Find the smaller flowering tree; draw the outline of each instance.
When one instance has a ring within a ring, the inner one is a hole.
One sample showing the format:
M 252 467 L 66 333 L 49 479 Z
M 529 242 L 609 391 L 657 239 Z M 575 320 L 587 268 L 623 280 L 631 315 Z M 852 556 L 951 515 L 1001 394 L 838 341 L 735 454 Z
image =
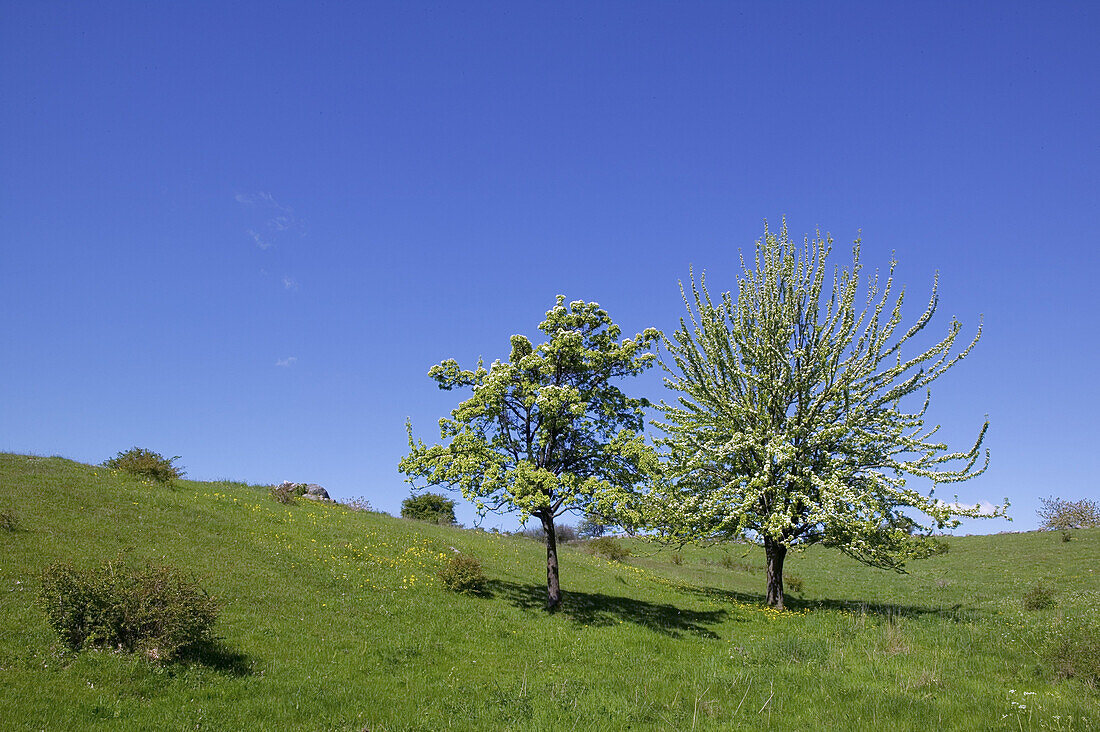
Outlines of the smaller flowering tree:
M 439 422 L 442 444 L 428 445 L 413 438 L 411 422 L 408 426 L 410 452 L 398 465 L 415 489 L 417 481 L 459 490 L 483 515 L 487 512 L 518 512 L 521 520 L 536 517 L 544 529 L 547 548 L 547 608 L 554 609 L 561 599 L 554 519 L 566 512 L 598 509 L 601 516 L 617 516 L 617 501 L 658 469 L 657 456 L 642 436 L 646 400 L 627 397 L 613 382 L 637 374 L 652 365 L 656 356 L 648 351 L 661 334 L 650 328 L 632 338 L 620 339 L 621 330 L 597 304 L 577 301 L 567 304 L 561 294 L 539 327 L 549 340 L 535 347 L 525 335 L 512 335 L 508 361 L 495 360 L 487 370 L 480 361 L 474 370 L 462 370 L 453 358 L 432 367 L 428 374 L 443 389 L 470 388 L 473 394 Z
M 1051 497 L 1040 499 L 1041 507 L 1036 513 L 1041 520 L 1040 529 L 1066 532 L 1073 529 L 1100 527 L 1100 503 L 1094 500 L 1082 499 L 1078 501 L 1072 501 Z

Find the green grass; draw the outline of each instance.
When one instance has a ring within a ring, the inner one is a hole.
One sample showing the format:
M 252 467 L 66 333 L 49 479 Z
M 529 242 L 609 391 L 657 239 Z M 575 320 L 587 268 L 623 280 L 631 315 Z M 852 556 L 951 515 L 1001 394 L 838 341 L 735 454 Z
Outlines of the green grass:
M 803 592 L 788 599 L 794 610 L 780 614 L 763 607 L 762 556 L 747 546 L 684 548 L 679 564 L 647 542 L 630 542 L 634 556 L 619 564 L 566 545 L 561 554 L 564 607 L 554 615 L 544 613 L 544 548 L 531 540 L 435 526 L 313 502 L 279 505 L 261 487 L 232 482 L 153 484 L 59 458 L 0 455 L 0 510 L 19 516 L 15 530 L 0 532 L 0 719 L 4 729 L 154 728 L 372 730 L 539 729 L 1095 729 L 1100 726 L 1100 691 L 1078 678 L 1061 678 L 1045 654 L 1067 632 L 1100 626 L 1100 530 L 1080 531 L 1066 544 L 1057 532 L 950 538 L 950 553 L 913 564 L 906 576 L 866 568 L 833 551 L 815 549 L 789 557 L 787 571 L 804 579 Z M 41 570 L 56 560 L 91 566 L 120 552 L 135 560 L 158 559 L 192 571 L 221 604 L 220 647 L 188 665 L 163 665 L 107 651 L 67 652 L 34 602 Z M 480 558 L 489 581 L 484 597 L 448 593 L 434 575 L 453 548 Z M 1040 580 L 1056 590 L 1054 608 L 1026 611 L 1021 599 Z

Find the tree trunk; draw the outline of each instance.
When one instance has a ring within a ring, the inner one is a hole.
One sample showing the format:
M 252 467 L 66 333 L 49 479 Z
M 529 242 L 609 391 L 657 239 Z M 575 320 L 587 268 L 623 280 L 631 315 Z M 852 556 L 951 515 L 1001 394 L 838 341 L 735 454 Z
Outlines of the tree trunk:
M 557 550 L 556 534 L 553 515 L 548 514 L 540 517 L 546 537 L 547 557 L 547 610 L 552 611 L 557 607 L 561 599 Z
M 765 544 L 767 579 L 767 592 L 766 599 L 767 605 L 779 610 L 784 610 L 783 573 L 783 564 L 788 548 L 784 545 L 766 537 Z

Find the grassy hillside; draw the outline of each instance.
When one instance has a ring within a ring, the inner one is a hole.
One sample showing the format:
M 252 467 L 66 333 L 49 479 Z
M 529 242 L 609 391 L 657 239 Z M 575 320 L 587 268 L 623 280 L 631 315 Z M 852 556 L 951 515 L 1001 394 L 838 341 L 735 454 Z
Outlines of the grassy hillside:
M 0 455 L 0 511 L 16 515 L 17 529 L 0 531 L 0 724 L 5 729 L 82 729 L 102 723 L 114 728 L 427 730 L 450 729 L 1095 729 L 1100 727 L 1100 691 L 1081 677 L 1064 678 L 1053 654 L 1097 652 L 1100 598 L 1100 530 L 1081 531 L 1067 544 L 1054 532 L 949 539 L 949 553 L 912 565 L 908 576 L 865 568 L 832 551 L 812 550 L 789 558 L 787 571 L 803 584 L 783 614 L 763 608 L 762 557 L 740 545 L 673 552 L 635 541 L 628 561 L 615 564 L 566 546 L 561 554 L 564 608 L 552 617 L 542 610 L 544 549 L 532 540 L 438 527 L 306 501 L 284 507 L 262 488 L 230 482 L 153 485 L 60 458 Z M 41 569 L 58 560 L 91 566 L 121 553 L 137 560 L 160 559 L 194 572 L 223 607 L 217 626 L 223 647 L 197 664 L 160 666 L 125 654 L 65 651 L 34 602 Z M 491 582 L 488 597 L 466 597 L 445 591 L 434 573 L 454 549 L 480 557 Z M 1024 611 L 1021 597 L 1040 580 L 1055 589 L 1055 607 Z

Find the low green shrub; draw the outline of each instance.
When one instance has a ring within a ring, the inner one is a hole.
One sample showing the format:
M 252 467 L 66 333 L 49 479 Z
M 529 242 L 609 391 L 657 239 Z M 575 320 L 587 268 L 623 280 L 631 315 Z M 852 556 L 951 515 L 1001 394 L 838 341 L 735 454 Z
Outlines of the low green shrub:
M 1051 608 L 1056 605 L 1054 590 L 1050 586 L 1043 582 L 1038 582 L 1033 586 L 1023 595 L 1022 602 L 1024 609 L 1034 611 Z
M 104 461 L 103 467 L 163 483 L 168 483 L 183 476 L 185 471 L 173 464 L 180 456 L 166 458 L 158 453 L 142 448 L 135 447 L 123 452 L 119 452 L 115 457 Z
M 612 537 L 603 536 L 588 541 L 584 546 L 585 551 L 596 556 L 600 556 L 612 561 L 622 561 L 631 555 L 630 550 L 622 545 Z
M 441 525 L 454 525 L 456 521 L 454 510 L 455 502 L 440 494 L 424 493 L 418 496 L 411 496 L 402 502 L 401 514 L 402 518 L 419 520 Z
M 68 563 L 53 564 L 43 572 L 39 600 L 51 625 L 72 650 L 99 647 L 140 653 L 153 660 L 173 661 L 183 654 L 213 642 L 212 628 L 218 613 L 216 601 L 189 576 L 170 566 L 151 563 L 141 567 L 130 566 L 120 561 L 112 561 L 92 569 L 81 570 Z
M 1077 678 L 1091 688 L 1096 688 L 1100 683 L 1100 629 L 1093 625 L 1087 625 L 1074 622 L 1065 622 L 1054 628 L 1045 650 L 1044 657 L 1050 668 L 1061 678 Z
M 675 552 L 670 555 L 670 559 L 673 565 L 680 566 L 683 564 L 684 558 L 682 552 Z
M 0 510 L 0 530 L 11 533 L 18 531 L 20 527 L 20 523 L 18 514 L 11 510 Z
M 783 580 L 786 587 L 789 591 L 796 593 L 802 593 L 804 586 L 804 580 L 801 576 L 794 574 L 784 574 Z
M 483 573 L 482 566 L 479 560 L 472 556 L 463 554 L 458 554 L 448 560 L 437 574 L 447 589 L 464 594 L 480 594 L 485 591 L 486 578 Z

